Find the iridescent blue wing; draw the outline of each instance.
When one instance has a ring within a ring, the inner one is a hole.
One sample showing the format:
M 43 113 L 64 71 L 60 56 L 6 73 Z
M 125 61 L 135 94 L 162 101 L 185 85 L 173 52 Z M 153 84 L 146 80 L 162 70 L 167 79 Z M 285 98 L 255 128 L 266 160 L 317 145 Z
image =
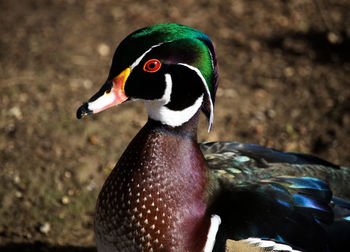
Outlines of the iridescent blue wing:
M 319 251 L 323 251 L 328 244 L 326 243 L 327 235 L 324 229 L 319 223 L 332 223 L 333 219 L 333 211 L 329 204 L 331 199 L 331 192 L 328 187 L 323 181 L 312 178 L 276 177 L 276 178 L 237 185 L 233 185 L 224 180 L 219 180 L 220 185 L 220 189 L 216 192 L 215 199 L 211 204 L 210 213 L 220 215 L 222 222 L 217 237 L 217 246 L 227 239 L 241 240 L 251 237 L 256 237 L 285 243 L 290 245 L 295 249 L 310 250 L 315 248 Z M 320 239 L 320 243 L 315 245 L 314 241 Z M 221 248 L 216 248 L 219 252 Z
M 238 240 L 255 237 L 288 244 L 295 249 L 310 251 L 325 251 L 340 244 L 344 245 L 347 241 L 331 234 L 344 231 L 349 232 L 350 226 L 348 219 L 349 202 L 332 196 L 332 192 L 327 183 L 331 184 L 337 196 L 344 196 L 349 198 L 349 191 L 350 172 L 348 168 L 338 166 L 313 156 L 304 154 L 282 152 L 256 145 L 248 145 L 231 142 L 201 143 L 202 151 L 208 163 L 212 180 L 212 200 L 209 212 L 220 216 L 222 221 L 217 238 L 216 251 L 222 251 L 222 245 L 227 238 Z
M 204 155 L 217 154 L 218 156 L 223 155 L 230 155 L 235 158 L 235 160 L 243 165 L 245 161 L 248 161 L 247 158 L 252 162 L 254 162 L 257 168 L 265 168 L 274 163 L 283 163 L 307 165 L 308 164 L 314 165 L 318 165 L 330 167 L 333 169 L 340 169 L 340 167 L 327 161 L 312 155 L 300 153 L 284 152 L 265 147 L 259 145 L 251 144 L 245 144 L 234 142 L 205 142 L 200 144 L 200 147 Z M 242 159 L 242 157 L 246 157 L 246 159 Z
M 308 154 L 282 152 L 257 145 L 249 144 L 244 144 L 233 142 L 212 142 L 199 144 L 201 149 L 212 173 L 214 173 L 218 176 L 230 177 L 233 183 L 237 184 L 249 181 L 254 181 L 284 175 L 300 177 L 313 177 L 318 178 L 326 182 L 332 190 L 334 195 L 348 199 L 350 199 L 350 168 L 335 165 L 329 162 Z

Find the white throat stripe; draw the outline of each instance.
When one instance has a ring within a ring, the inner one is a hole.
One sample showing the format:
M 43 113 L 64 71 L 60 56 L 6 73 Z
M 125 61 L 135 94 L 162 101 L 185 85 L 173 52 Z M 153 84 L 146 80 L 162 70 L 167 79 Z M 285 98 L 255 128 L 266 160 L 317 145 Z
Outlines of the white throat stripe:
M 168 104 L 170 102 L 171 98 L 172 84 L 173 86 L 171 75 L 167 73 L 165 76 L 165 82 L 166 86 L 163 97 L 157 100 L 149 101 L 144 101 L 145 106 L 147 110 L 149 117 L 162 123 L 174 127 L 179 126 L 186 122 L 190 120 L 199 109 L 201 107 L 203 100 L 203 94 L 199 97 L 197 99 L 194 104 L 180 111 L 171 110 L 164 105 Z

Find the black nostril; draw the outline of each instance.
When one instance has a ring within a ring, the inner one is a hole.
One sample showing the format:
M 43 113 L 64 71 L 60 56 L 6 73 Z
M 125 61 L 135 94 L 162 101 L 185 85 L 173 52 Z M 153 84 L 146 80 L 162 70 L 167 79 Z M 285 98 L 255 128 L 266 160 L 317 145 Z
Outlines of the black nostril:
M 92 111 L 88 109 L 88 104 L 86 101 L 82 106 L 81 105 L 77 111 L 76 116 L 79 120 L 80 119 L 86 115 L 91 114 L 92 112 Z

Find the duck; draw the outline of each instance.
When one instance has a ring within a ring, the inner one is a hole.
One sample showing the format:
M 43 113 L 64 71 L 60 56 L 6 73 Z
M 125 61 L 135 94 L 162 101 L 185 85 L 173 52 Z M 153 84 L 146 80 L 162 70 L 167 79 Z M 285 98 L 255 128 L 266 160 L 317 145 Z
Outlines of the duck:
M 187 26 L 172 23 L 152 25 L 138 30 L 125 37 L 115 51 L 107 80 L 93 96 L 81 105 L 77 111 L 78 119 L 130 101 L 142 100 L 148 115 L 147 122 L 132 140 L 107 178 L 97 198 L 94 226 L 96 245 L 99 252 L 116 251 L 225 251 L 227 240 L 241 245 L 240 251 L 341 251 L 350 247 L 350 169 L 324 160 L 309 154 L 283 152 L 258 145 L 233 142 L 197 142 L 198 120 L 202 112 L 207 118 L 209 132 L 213 124 L 215 96 L 218 85 L 218 66 L 214 46 L 209 37 L 199 30 Z

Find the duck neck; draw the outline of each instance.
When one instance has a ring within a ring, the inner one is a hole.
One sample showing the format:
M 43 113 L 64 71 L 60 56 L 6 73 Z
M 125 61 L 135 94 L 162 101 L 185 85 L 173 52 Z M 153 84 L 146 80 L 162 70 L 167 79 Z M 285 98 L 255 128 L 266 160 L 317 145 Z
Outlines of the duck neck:
M 200 115 L 200 111 L 198 111 L 190 120 L 184 123 L 180 126 L 175 127 L 164 124 L 159 121 L 154 120 L 151 118 L 149 118 L 147 124 L 143 127 L 147 129 L 151 128 L 157 130 L 159 130 L 164 133 L 176 136 L 183 138 L 187 138 L 193 140 L 191 141 L 197 142 L 197 131 L 198 123 Z

